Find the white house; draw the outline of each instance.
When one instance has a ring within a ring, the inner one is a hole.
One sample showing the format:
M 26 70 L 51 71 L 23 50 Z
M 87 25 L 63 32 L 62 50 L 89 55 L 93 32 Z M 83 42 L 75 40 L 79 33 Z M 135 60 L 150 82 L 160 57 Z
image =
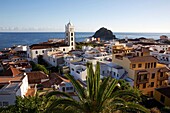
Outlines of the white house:
M 150 56 L 151 55 L 157 58 L 160 63 L 164 63 L 165 64 L 169 67 L 170 67 L 170 54 L 166 53 L 160 53 L 156 51 L 152 51 L 154 52 L 150 52 Z
M 13 49 L 16 51 L 27 51 L 27 46 L 25 45 L 18 45 Z
M 116 79 L 123 79 L 127 77 L 127 73 L 124 68 L 118 65 L 111 62 L 103 61 L 105 62 L 100 62 L 100 74 L 103 76 L 110 76 Z
M 86 63 L 82 62 L 71 62 L 70 65 L 70 73 L 73 77 L 74 76 L 75 79 L 80 79 L 82 81 L 86 81 L 87 74 Z
M 151 46 L 151 47 L 153 50 L 157 50 L 158 52 L 162 51 L 162 50 L 166 52 L 170 50 L 169 49 L 170 45 L 166 44 L 162 44 L 158 45 Z
M 0 107 L 4 107 L 10 105 L 14 105 L 16 100 L 16 96 L 19 96 L 24 97 L 24 95 L 26 95 L 28 88 L 28 78 L 25 72 L 24 74 L 20 74 L 15 76 L 16 77 L 4 76 L 0 76 Z
M 63 52 L 57 49 L 53 49 L 53 48 L 50 50 L 46 51 L 43 57 L 43 59 L 53 66 L 55 66 L 55 67 L 59 65 L 64 63 L 64 56 Z
M 37 62 L 37 57 L 40 55 L 44 55 L 46 51 L 52 50 L 51 49 L 51 48 L 60 50 L 61 51 L 64 53 L 68 53 L 70 50 L 74 50 L 75 48 L 75 37 L 74 28 L 73 24 L 69 22 L 65 27 L 65 31 L 66 37 L 64 41 L 56 42 L 56 40 L 51 40 L 47 42 L 39 44 L 34 44 L 29 47 L 28 46 L 27 52 L 27 56 L 33 60 L 35 62 Z
M 72 82 L 67 82 L 63 81 L 60 85 L 59 83 L 59 91 L 70 93 L 70 92 L 74 92 L 75 90 L 72 84 L 70 83 Z

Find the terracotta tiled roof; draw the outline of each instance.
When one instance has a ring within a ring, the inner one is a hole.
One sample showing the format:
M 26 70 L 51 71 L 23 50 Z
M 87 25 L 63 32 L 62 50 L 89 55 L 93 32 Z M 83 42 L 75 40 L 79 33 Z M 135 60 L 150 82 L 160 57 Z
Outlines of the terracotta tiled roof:
M 11 66 L 9 67 L 5 70 L 6 71 L 2 73 L 1 76 L 8 76 L 15 77 L 17 75 L 21 74 L 22 72 L 18 69 Z
M 12 72 L 14 77 L 17 75 L 18 75 L 23 72 L 21 72 L 21 71 L 15 68 L 11 67 Z
M 22 75 L 18 75 L 14 77 L 10 76 L 0 76 L 0 83 L 6 83 L 18 81 L 23 81 L 21 80 L 25 77 Z
M 14 56 L 10 59 L 22 58 L 18 56 L 17 56 Z
M 133 57 L 128 59 L 133 63 L 140 62 L 157 62 L 157 59 L 155 57 L 151 56 L 143 56 L 139 57 Z
M 28 81 L 31 82 L 31 81 L 40 80 L 41 82 L 41 79 L 48 79 L 49 78 L 48 75 L 47 76 L 44 72 L 40 71 L 32 71 L 34 72 L 29 72 L 27 73 L 28 77 Z
M 67 82 L 65 81 L 69 82 L 66 78 L 62 77 L 58 74 L 56 73 L 52 73 L 50 76 L 50 80 L 43 82 L 42 81 L 42 85 L 45 87 L 49 87 L 47 88 L 52 87 L 50 86 L 54 84 L 58 85 L 62 83 L 63 81 Z
M 59 43 L 51 43 L 53 44 L 46 43 L 38 44 L 34 44 L 30 46 L 30 49 L 43 49 L 55 47 L 65 46 L 69 46 L 67 45 L 66 44 L 62 42 L 57 42 Z

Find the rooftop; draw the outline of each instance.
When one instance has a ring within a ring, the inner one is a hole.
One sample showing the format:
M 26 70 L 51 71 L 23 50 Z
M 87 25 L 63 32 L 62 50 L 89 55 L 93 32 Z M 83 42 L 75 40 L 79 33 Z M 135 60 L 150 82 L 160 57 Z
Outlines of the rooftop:
M 12 83 L 4 85 L 5 86 L 0 89 L 0 95 L 3 94 L 5 94 L 15 92 L 17 91 L 21 84 L 21 82 L 14 82 L 16 83 Z
M 151 56 L 142 56 L 140 57 L 130 57 L 129 60 L 134 63 L 141 62 L 157 62 L 158 61 L 155 57 Z
M 30 49 L 43 49 L 56 47 L 69 46 L 67 44 L 60 42 L 61 43 L 56 42 L 58 43 L 51 43 L 53 44 L 49 43 L 44 43 L 38 44 L 34 44 L 30 46 Z
M 162 87 L 164 88 L 160 88 L 154 89 L 168 97 L 169 99 L 170 97 L 170 92 L 169 94 L 170 90 L 170 87 Z
M 24 77 L 24 75 L 20 75 L 22 74 L 15 76 L 16 77 L 8 76 L 0 76 L 0 83 L 5 84 L 10 82 L 21 81 L 22 81 L 22 80 Z

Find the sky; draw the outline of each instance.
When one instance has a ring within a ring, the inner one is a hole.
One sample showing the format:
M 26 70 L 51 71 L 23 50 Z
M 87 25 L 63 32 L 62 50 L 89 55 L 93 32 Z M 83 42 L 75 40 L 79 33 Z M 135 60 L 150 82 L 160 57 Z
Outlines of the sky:
M 115 32 L 159 32 L 170 33 L 170 0 L 0 0 L 0 31 L 47 31 L 64 32 L 65 26 L 70 20 L 73 23 L 77 32 L 94 32 L 100 28 L 105 27 Z

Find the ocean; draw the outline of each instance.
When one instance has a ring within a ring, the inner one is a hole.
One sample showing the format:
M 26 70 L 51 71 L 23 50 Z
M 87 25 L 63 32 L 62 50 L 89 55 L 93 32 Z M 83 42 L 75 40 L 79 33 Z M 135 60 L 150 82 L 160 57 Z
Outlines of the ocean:
M 20 45 L 18 44 L 25 45 L 29 45 L 38 43 L 47 41 L 48 39 L 53 38 L 65 38 L 65 33 L 63 32 L 0 32 L 0 50 L 1 50 L 5 48 L 10 47 L 14 45 Z M 160 39 L 158 38 L 162 35 L 165 35 L 169 37 L 170 37 L 170 33 L 132 33 L 118 32 L 114 32 L 116 33 L 112 33 L 117 36 L 115 37 L 121 39 L 126 37 L 131 38 L 138 38 L 143 37 L 147 38 Z M 85 40 L 87 38 L 93 35 L 95 33 L 93 32 L 76 32 L 75 34 L 76 42 L 81 42 Z

